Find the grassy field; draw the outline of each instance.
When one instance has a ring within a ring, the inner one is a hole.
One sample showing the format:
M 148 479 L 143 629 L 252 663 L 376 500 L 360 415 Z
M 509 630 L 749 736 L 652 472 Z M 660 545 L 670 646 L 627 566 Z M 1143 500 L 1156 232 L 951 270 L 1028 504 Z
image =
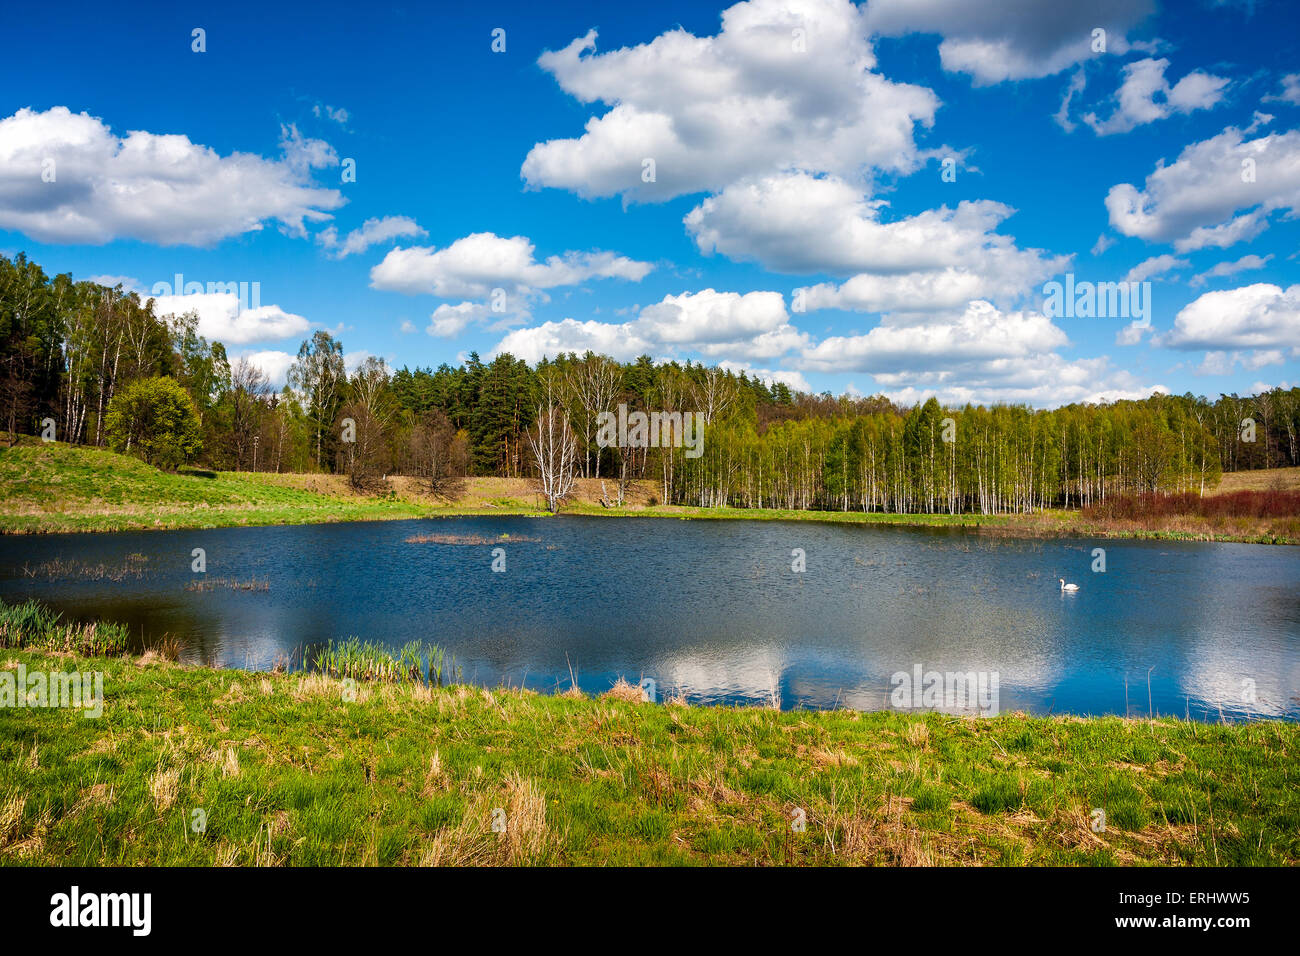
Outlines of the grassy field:
M 0 669 L 103 671 L 103 716 L 89 720 L 73 709 L 0 709 L 0 863 L 69 865 L 596 864 L 1275 865 L 1300 863 L 1300 726 L 1276 722 L 1212 726 L 1173 720 L 1033 718 L 1015 714 L 985 719 L 891 713 L 801 712 L 641 703 L 626 685 L 599 699 L 495 689 L 363 683 L 349 701 L 341 683 L 322 676 L 188 669 L 159 658 L 89 658 L 8 649 L 0 653 Z M 1105 812 L 1105 828 L 1093 832 L 1097 808 Z
M 0 449 L 0 532 L 31 533 L 238 526 L 471 515 L 547 515 L 529 479 L 470 477 L 454 501 L 426 494 L 412 478 L 392 477 L 388 495 L 370 496 L 354 492 L 345 477 L 332 475 L 211 472 L 184 468 L 176 474 L 161 472 L 133 458 L 106 451 L 23 438 L 16 446 Z M 1094 520 L 1075 511 L 1053 510 L 1031 515 L 931 515 L 765 509 L 699 508 L 659 504 L 654 481 L 635 484 L 623 509 L 604 508 L 599 501 L 614 483 L 580 479 L 565 514 L 664 517 L 686 519 L 798 520 L 980 529 L 981 533 L 1028 537 L 1070 535 L 1236 541 L 1287 544 L 1300 543 L 1300 515 L 1278 518 L 1231 518 L 1171 517 L 1152 522 Z M 1222 491 L 1252 489 L 1300 490 L 1300 467 L 1225 477 Z
M 428 510 L 413 502 L 348 495 L 337 485 L 312 482 L 312 476 L 290 476 L 259 473 L 233 473 L 184 470 L 175 474 L 162 472 L 135 459 L 108 451 L 48 443 L 26 443 L 0 451 L 0 530 L 11 532 L 99 531 L 134 529 L 276 524 L 414 517 Z
M 1216 494 L 1248 490 L 1267 491 L 1265 490 L 1300 492 L 1300 468 L 1289 467 L 1225 473 L 1215 490 Z

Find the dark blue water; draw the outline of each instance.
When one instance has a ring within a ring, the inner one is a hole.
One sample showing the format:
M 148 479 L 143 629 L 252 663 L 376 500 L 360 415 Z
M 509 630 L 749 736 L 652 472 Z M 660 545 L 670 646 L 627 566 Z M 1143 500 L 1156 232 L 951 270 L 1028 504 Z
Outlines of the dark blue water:
M 568 686 L 572 674 L 585 692 L 606 691 L 618 677 L 653 680 L 660 698 L 677 693 L 696 703 L 780 701 L 782 707 L 889 707 L 893 674 L 922 671 L 997 673 L 1001 711 L 1164 714 L 1210 719 L 1268 716 L 1300 720 L 1300 548 L 1223 544 L 1001 539 L 958 531 L 779 522 L 563 517 L 551 519 L 479 518 L 166 532 L 0 537 L 0 596 L 9 601 L 36 596 L 77 619 L 103 617 L 129 623 L 138 635 L 176 635 L 186 661 L 262 669 L 306 644 L 354 635 L 399 646 L 412 638 L 437 643 L 454 654 L 468 680 L 549 690 Z M 53 558 L 120 568 L 133 552 L 144 572 L 114 581 L 29 573 Z M 266 580 L 267 591 L 189 590 L 193 548 L 205 549 L 208 579 Z M 490 544 L 410 543 L 419 533 L 515 538 Z M 493 547 L 504 547 L 506 571 L 492 572 Z M 1106 572 L 1092 572 L 1096 546 L 1106 548 Z M 792 571 L 792 549 L 806 552 L 806 572 Z M 1060 577 L 1081 585 L 1077 594 L 1061 594 Z

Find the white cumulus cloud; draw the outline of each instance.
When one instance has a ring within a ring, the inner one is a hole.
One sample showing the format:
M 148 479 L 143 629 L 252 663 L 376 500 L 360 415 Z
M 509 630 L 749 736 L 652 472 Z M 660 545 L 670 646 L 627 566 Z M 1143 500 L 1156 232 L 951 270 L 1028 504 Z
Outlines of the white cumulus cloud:
M 448 299 L 484 299 L 499 287 L 509 296 L 528 296 L 552 287 L 577 285 L 595 278 L 616 278 L 638 281 L 651 271 L 652 265 L 606 251 L 568 252 L 539 261 L 534 257 L 534 244 L 525 236 L 503 237 L 484 231 L 464 237 L 441 249 L 419 246 L 393 249 L 371 271 L 372 288 L 409 294 L 429 294 Z
M 1145 397 L 1153 391 L 1166 391 L 1162 385 L 1142 383 L 1128 372 L 1112 367 L 1107 356 L 1068 360 L 1055 351 L 1069 344 L 1066 334 L 1041 313 L 1030 311 L 1003 312 L 986 301 L 975 301 L 960 315 L 936 317 L 923 324 L 881 324 L 864 334 L 828 337 L 807 350 L 792 364 L 801 369 L 823 372 L 866 372 L 874 377 L 877 389 L 899 403 L 910 404 L 935 395 L 948 404 L 1018 402 L 1039 406 Z
M 744 294 L 708 289 L 666 296 L 661 302 L 644 307 L 635 319 L 621 323 L 576 320 L 568 318 L 510 332 L 492 353 L 508 352 L 534 363 L 544 357 L 572 351 L 581 353 L 589 349 L 627 360 L 643 354 L 698 354 L 717 360 L 772 360 L 808 345 L 808 336 L 791 326 L 782 294 L 763 290 Z
M 301 137 L 293 126 L 282 128 L 281 159 L 269 159 L 243 152 L 222 156 L 180 134 L 157 134 L 136 130 L 118 136 L 100 119 L 59 105 L 43 112 L 25 108 L 0 121 L 0 228 L 17 231 L 43 242 L 103 244 L 116 239 L 133 239 L 165 245 L 208 246 L 228 237 L 261 230 L 267 222 L 276 221 L 289 235 L 305 236 L 305 222 L 321 222 L 345 202 L 338 190 L 319 188 L 311 179 L 312 170 L 337 163 L 335 152 L 326 143 Z M 45 170 L 52 171 L 53 181 L 42 181 Z
M 858 189 L 841 179 L 795 172 L 742 181 L 699 203 L 684 220 L 701 251 L 759 263 L 772 271 L 852 276 L 844 284 L 823 283 L 802 290 L 803 309 L 839 308 L 866 311 L 922 312 L 963 307 L 974 298 L 1009 302 L 1068 265 L 1068 258 L 1018 248 L 1013 238 L 993 231 L 1015 210 L 995 201 L 975 200 L 886 221 L 882 214 L 888 204 L 866 198 Z
M 317 234 L 317 241 L 335 258 L 340 259 L 363 252 L 372 246 L 399 238 L 423 237 L 428 233 L 412 219 L 403 215 L 367 219 L 360 228 L 353 230 L 340 240 L 336 227 L 331 226 Z
M 1100 54 L 1093 52 L 1093 30 L 1105 29 L 1106 54 L 1125 54 L 1133 46 L 1127 35 L 1155 9 L 1152 0 L 1019 0 L 997 3 L 979 3 L 968 0 L 869 0 L 865 19 L 872 32 L 892 37 L 913 33 L 942 35 L 939 51 L 944 70 L 970 74 L 977 85 L 1049 76 Z
M 1223 262 L 1217 264 L 1210 269 L 1193 277 L 1189 284 L 1194 287 L 1202 286 L 1210 279 L 1234 275 L 1240 272 L 1262 269 L 1275 257 L 1271 254 L 1262 257 L 1255 254 L 1248 254 L 1235 261 Z
M 623 196 L 626 201 L 661 201 L 683 194 L 717 191 L 736 180 L 781 168 L 815 169 L 855 180 L 875 169 L 907 173 L 924 162 L 914 140 L 915 124 L 932 125 L 938 98 L 925 87 L 889 81 L 877 72 L 861 9 L 846 0 L 748 0 L 725 9 L 717 35 L 699 37 L 678 28 L 643 44 L 597 53 L 594 29 L 560 50 L 545 52 L 538 62 L 567 92 L 583 103 L 604 103 L 609 110 L 588 120 L 583 135 L 537 143 L 527 155 L 520 172 L 529 186 L 567 189 L 585 197 Z
M 286 384 L 288 371 L 296 360 L 296 354 L 277 350 L 263 350 L 251 352 L 245 352 L 230 356 L 232 364 L 242 358 L 263 372 L 267 377 L 271 386 L 278 390 Z
M 1177 113 L 1187 114 L 1195 110 L 1212 108 L 1222 100 L 1229 79 L 1194 70 L 1171 86 L 1164 74 L 1170 62 L 1166 59 L 1147 58 L 1125 65 L 1123 83 L 1115 96 L 1116 104 L 1110 116 L 1103 121 L 1094 113 L 1087 114 L 1082 118 L 1099 136 L 1126 132 L 1138 126 L 1166 118 Z
M 1188 261 L 1169 254 L 1162 254 L 1147 259 L 1132 268 L 1124 277 L 1123 282 L 1139 282 L 1149 279 L 1163 276 L 1171 272 L 1186 268 L 1190 265 Z
M 1256 283 L 1236 289 L 1206 292 L 1183 308 L 1176 316 L 1173 330 L 1162 338 L 1161 343 L 1174 348 L 1220 350 L 1300 348 L 1300 283 L 1284 289 L 1272 283 Z
M 1223 248 L 1257 235 L 1268 226 L 1267 215 L 1280 209 L 1293 216 L 1300 207 L 1300 129 L 1244 141 L 1242 131 L 1231 127 L 1213 138 L 1187 146 L 1173 164 L 1159 166 L 1147 177 L 1142 191 L 1129 183 L 1112 186 L 1105 199 L 1111 225 L 1123 235 L 1159 242 L 1172 242 L 1179 253 L 1209 247 Z
M 159 316 L 178 315 L 194 312 L 198 315 L 198 333 L 211 341 L 218 341 L 228 346 L 280 340 L 306 332 L 311 325 L 306 318 L 286 311 L 275 305 L 241 308 L 240 297 L 234 293 L 218 292 L 183 295 L 165 295 L 153 297 L 154 313 Z

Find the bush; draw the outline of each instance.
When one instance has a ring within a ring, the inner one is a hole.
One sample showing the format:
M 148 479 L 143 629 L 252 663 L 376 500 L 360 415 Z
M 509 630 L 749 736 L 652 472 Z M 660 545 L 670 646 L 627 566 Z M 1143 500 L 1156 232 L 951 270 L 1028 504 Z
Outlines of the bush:
M 137 455 L 150 465 L 171 470 L 195 456 L 202 446 L 198 413 L 192 398 L 174 378 L 154 377 L 133 382 L 115 394 L 109 405 L 105 421 L 108 441 L 113 450 Z
M 1276 491 L 1238 491 L 1203 497 L 1193 492 L 1170 494 L 1151 494 L 1116 496 L 1088 507 L 1084 512 L 1087 517 L 1105 520 L 1141 520 L 1151 518 L 1184 516 L 1246 518 L 1274 518 L 1300 515 L 1300 492 Z

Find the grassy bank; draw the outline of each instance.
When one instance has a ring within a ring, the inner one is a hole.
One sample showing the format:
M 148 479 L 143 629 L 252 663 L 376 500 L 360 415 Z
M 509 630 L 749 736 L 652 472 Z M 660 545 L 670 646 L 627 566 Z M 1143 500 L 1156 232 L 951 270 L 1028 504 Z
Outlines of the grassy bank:
M 161 472 L 133 458 L 106 451 L 24 439 L 18 445 L 0 450 L 0 532 L 35 533 L 261 525 L 473 515 L 546 515 L 528 479 L 471 477 L 453 500 L 424 493 L 414 478 L 391 477 L 389 494 L 375 497 L 354 492 L 345 477 L 329 475 L 211 472 L 184 468 L 178 473 Z M 602 507 L 601 497 L 614 483 L 581 479 L 564 513 L 597 516 L 634 516 L 691 519 L 789 520 L 978 529 L 981 533 L 1032 537 L 1073 536 L 1300 544 L 1300 517 L 1248 518 L 1177 515 L 1142 521 L 1093 519 L 1076 511 L 1055 510 L 1029 515 L 928 515 L 770 509 L 698 508 L 658 504 L 653 481 L 635 484 L 623 509 Z M 1280 469 L 1250 480 L 1300 489 L 1300 469 Z M 1223 486 L 1235 490 L 1247 481 L 1228 475 Z
M 87 658 L 9 649 L 0 653 L 2 669 L 103 671 L 103 717 L 88 720 L 72 709 L 0 709 L 0 863 L 88 865 L 567 864 L 1159 864 L 1163 865 L 1296 864 L 1300 855 L 1300 726 L 1275 722 L 1222 726 L 1177 721 L 1001 716 L 988 720 L 890 713 L 800 712 L 640 703 L 633 691 L 596 699 L 495 689 L 362 683 L 350 701 L 342 683 L 323 676 L 188 669 L 158 658 Z M 1094 809 L 1105 811 L 1105 829 L 1093 830 Z

